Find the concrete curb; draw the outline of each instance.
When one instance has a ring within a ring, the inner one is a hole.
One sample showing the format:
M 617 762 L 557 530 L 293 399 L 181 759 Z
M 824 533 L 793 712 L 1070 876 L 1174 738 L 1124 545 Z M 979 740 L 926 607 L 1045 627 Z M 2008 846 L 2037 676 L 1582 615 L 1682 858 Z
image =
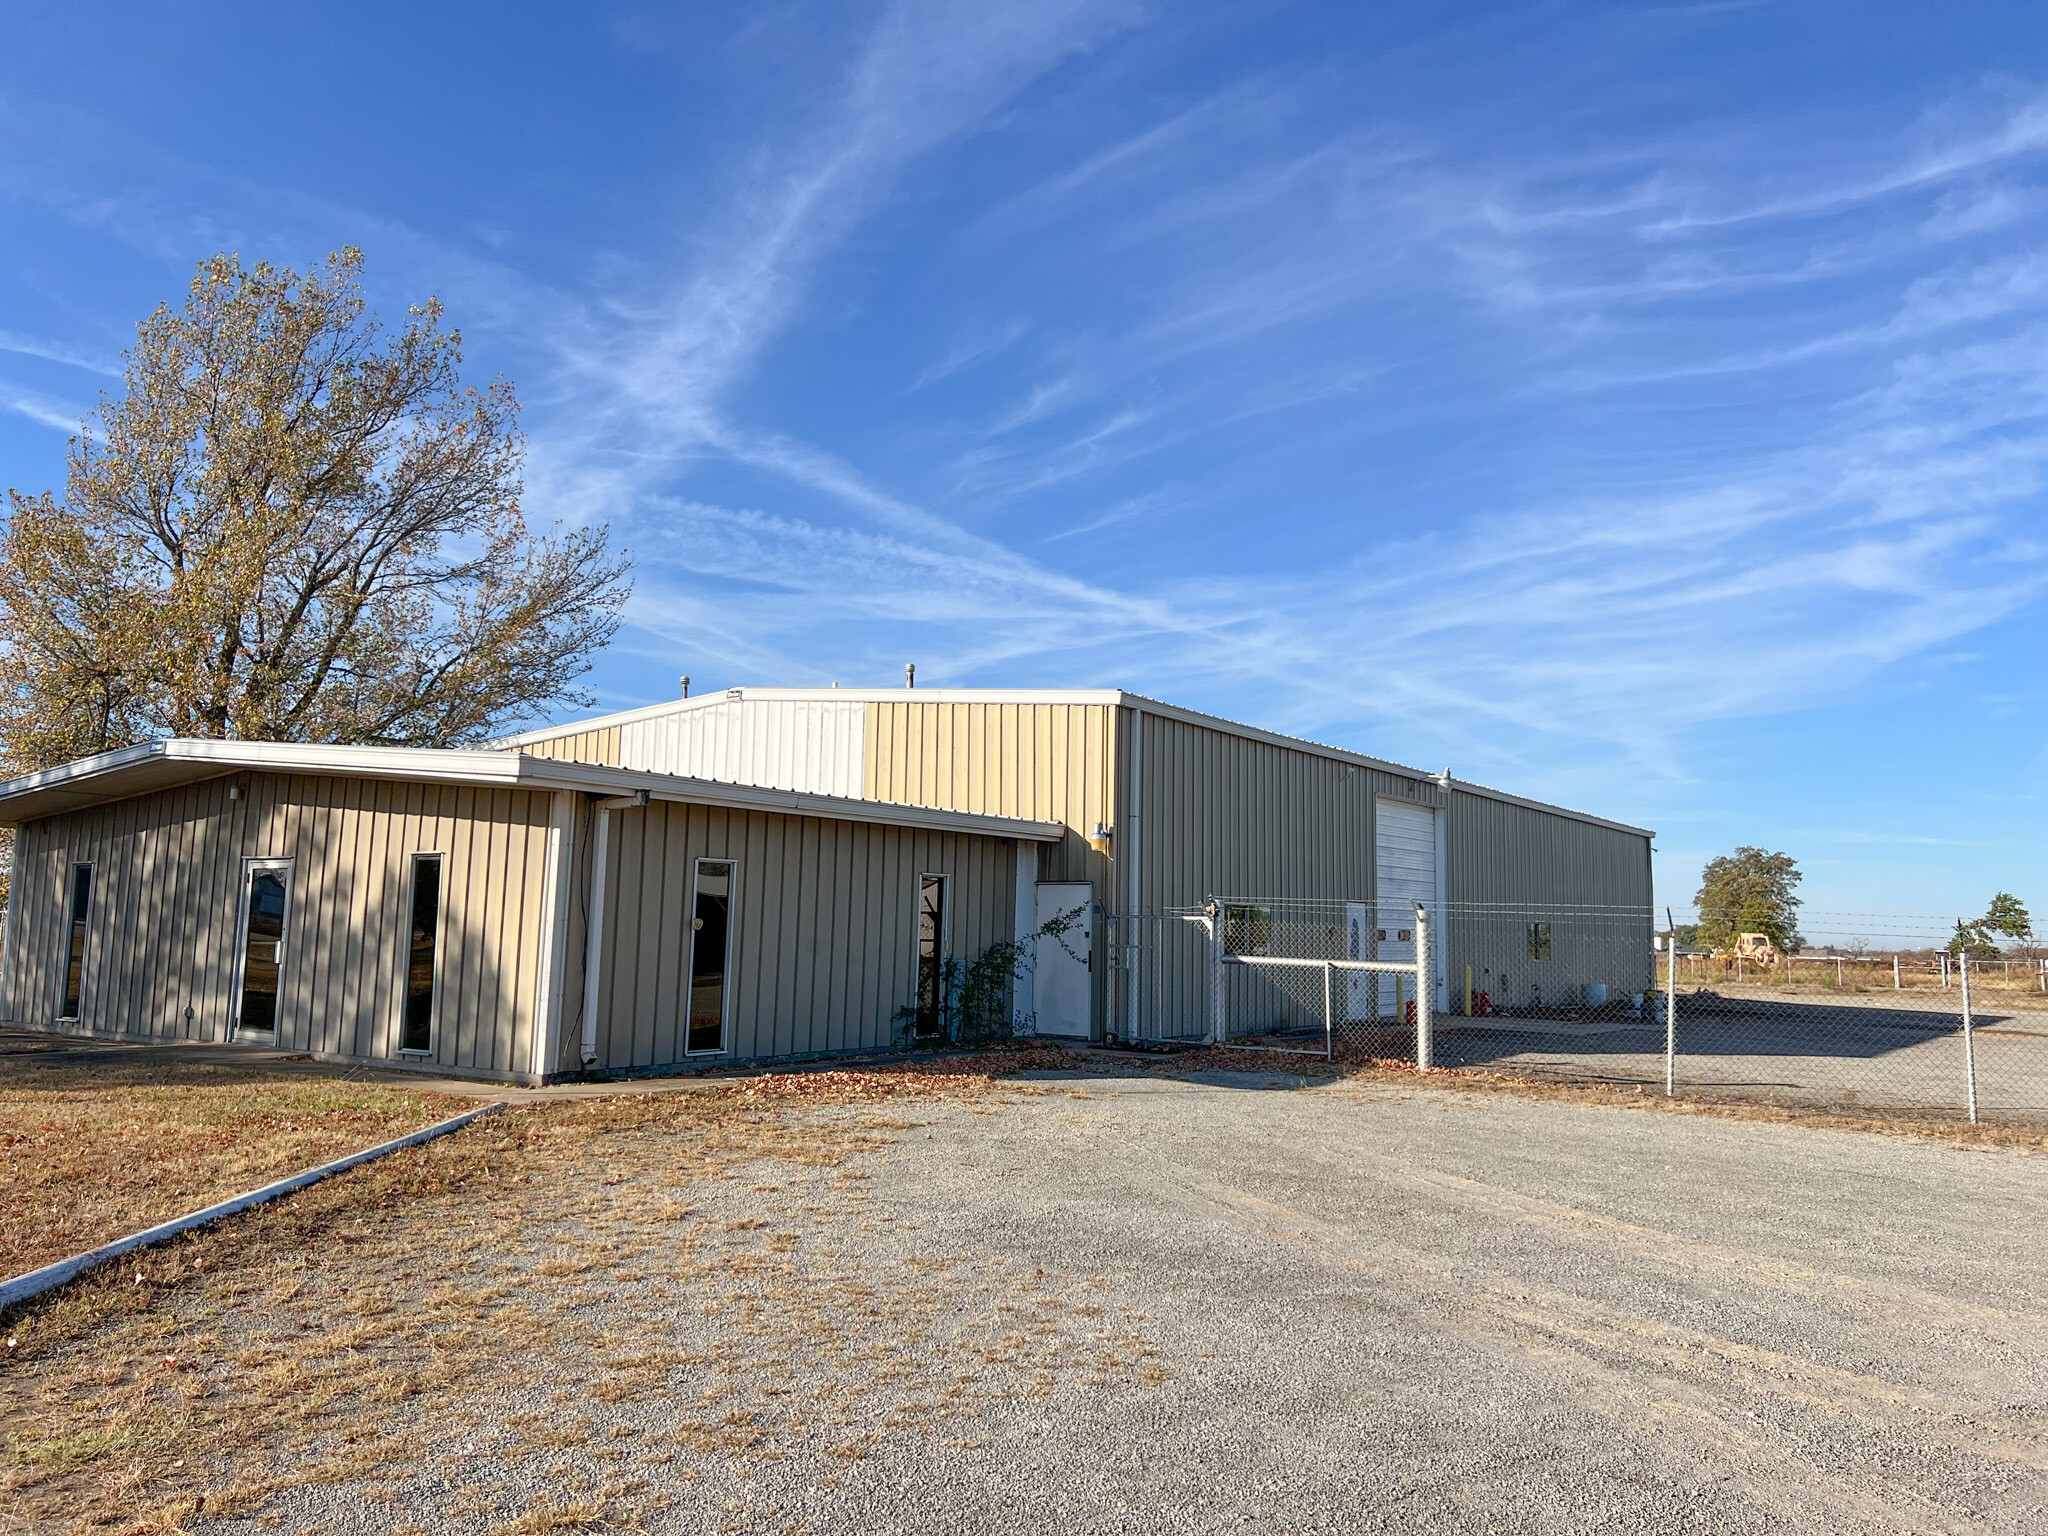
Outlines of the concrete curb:
M 0 1313 L 133 1250 L 160 1243 L 175 1236 L 271 1201 L 363 1164 L 457 1131 L 475 1119 L 506 1107 L 500 1101 L 464 1113 L 396 1139 L 320 1165 L 220 1203 L 118 1239 L 101 1246 L 0 1282 Z

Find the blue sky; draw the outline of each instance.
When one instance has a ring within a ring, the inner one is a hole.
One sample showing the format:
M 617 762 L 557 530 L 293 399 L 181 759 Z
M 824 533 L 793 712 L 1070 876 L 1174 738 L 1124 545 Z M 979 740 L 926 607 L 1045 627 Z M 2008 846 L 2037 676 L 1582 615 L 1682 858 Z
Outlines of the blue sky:
M 590 679 L 606 708 L 727 684 L 896 683 L 908 659 L 930 685 L 1114 685 L 1658 827 L 1660 898 L 1682 905 L 1706 856 L 1749 842 L 1794 852 L 1818 912 L 1974 912 L 1997 887 L 2048 907 L 2042 882 L 2048 442 L 2048 37 L 2037 3 L 1198 5 L 979 0 L 888 5 L 0 7 L 0 484 L 57 485 L 65 436 L 115 376 L 135 323 L 217 248 L 302 266 L 346 241 L 366 250 L 372 299 L 390 313 L 433 292 L 464 331 L 471 374 L 513 378 L 525 404 L 531 514 L 608 521 L 639 565 L 630 625 Z

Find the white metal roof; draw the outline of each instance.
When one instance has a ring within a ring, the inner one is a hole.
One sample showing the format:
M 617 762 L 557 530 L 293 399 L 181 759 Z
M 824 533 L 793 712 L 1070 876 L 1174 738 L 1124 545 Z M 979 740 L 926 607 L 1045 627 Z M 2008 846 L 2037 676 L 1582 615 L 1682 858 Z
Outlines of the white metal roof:
M 450 750 L 171 738 L 115 750 L 0 782 L 0 825 L 13 825 L 240 771 L 308 774 L 621 795 L 646 791 L 651 799 L 1046 842 L 1060 841 L 1068 830 L 1062 824 L 755 787 L 531 756 L 505 750 Z
M 1131 707 L 1247 739 L 1260 741 L 1420 781 L 1433 781 L 1458 791 L 1644 837 L 1655 836 L 1651 830 L 1467 781 L 1218 717 L 1119 689 L 799 688 L 737 687 L 521 733 L 492 744 L 510 752 L 526 745 L 748 699 L 762 700 L 1014 704 L 1066 704 Z

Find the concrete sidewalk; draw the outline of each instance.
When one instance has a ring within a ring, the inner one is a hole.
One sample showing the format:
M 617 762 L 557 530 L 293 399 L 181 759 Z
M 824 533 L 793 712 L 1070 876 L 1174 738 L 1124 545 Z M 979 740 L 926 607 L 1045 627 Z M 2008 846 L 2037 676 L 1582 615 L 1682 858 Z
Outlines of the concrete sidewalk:
M 160 1063 L 168 1067 L 214 1066 L 230 1070 L 303 1078 L 325 1078 L 434 1091 L 484 1102 L 533 1103 L 583 1098 L 707 1090 L 721 1082 L 774 1073 L 844 1070 L 893 1065 L 943 1054 L 891 1052 L 807 1061 L 724 1066 L 642 1077 L 602 1079 L 528 1087 L 368 1065 L 322 1061 L 309 1055 L 245 1045 L 181 1041 L 143 1042 L 87 1038 L 0 1026 L 0 1056 L 50 1069 L 68 1069 L 115 1061 L 132 1070 Z M 1062 1045 L 1091 1065 L 1138 1058 Z M 1052 1041 L 1029 1041 L 1030 1045 L 1061 1045 Z

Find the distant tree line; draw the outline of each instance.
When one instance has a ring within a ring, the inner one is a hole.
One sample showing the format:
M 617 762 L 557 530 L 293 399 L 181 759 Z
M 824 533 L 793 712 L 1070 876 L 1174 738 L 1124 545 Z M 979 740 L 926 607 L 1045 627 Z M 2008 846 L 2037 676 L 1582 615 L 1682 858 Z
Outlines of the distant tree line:
M 1734 949 L 1741 933 L 1763 933 L 1781 953 L 1793 953 L 1806 943 L 1797 928 L 1797 912 L 1802 903 L 1795 891 L 1803 876 L 1789 854 L 1744 845 L 1732 854 L 1715 858 L 1706 865 L 1694 900 L 1699 913 L 1698 923 L 1676 925 L 1677 942 L 1723 954 Z M 2006 954 L 2008 944 L 2030 944 L 2034 935 L 2028 908 L 2012 893 L 1998 892 L 1980 918 L 1958 921 L 1945 950 L 1952 955 L 1968 954 L 1972 959 L 1991 960 Z M 1850 947 L 1859 954 L 1865 946 L 1860 940 Z

